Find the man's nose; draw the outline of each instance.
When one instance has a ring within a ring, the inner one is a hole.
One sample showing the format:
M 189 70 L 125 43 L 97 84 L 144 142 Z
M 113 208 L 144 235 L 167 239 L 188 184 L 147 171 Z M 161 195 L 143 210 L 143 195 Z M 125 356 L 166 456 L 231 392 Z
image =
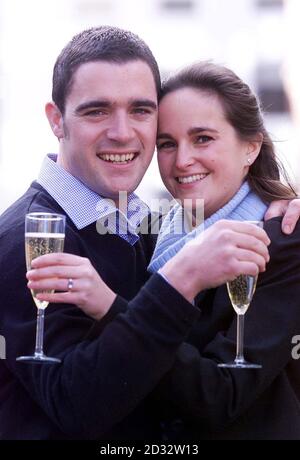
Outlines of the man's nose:
M 193 154 L 188 146 L 184 144 L 179 144 L 177 150 L 175 162 L 175 165 L 178 170 L 183 170 L 190 166 L 195 162 Z
M 110 140 L 120 143 L 125 144 L 132 140 L 134 135 L 134 131 L 131 124 L 131 121 L 128 114 L 124 113 L 118 113 L 113 116 L 109 127 L 107 131 L 107 135 Z

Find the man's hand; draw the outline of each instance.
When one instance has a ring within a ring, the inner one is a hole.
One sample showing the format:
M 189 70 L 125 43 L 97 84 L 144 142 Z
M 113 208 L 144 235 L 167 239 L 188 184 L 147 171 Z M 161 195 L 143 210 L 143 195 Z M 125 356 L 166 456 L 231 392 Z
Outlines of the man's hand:
M 213 225 L 196 238 L 184 246 L 173 258 L 168 261 L 160 271 L 168 280 L 172 286 L 182 294 L 187 300 L 192 301 L 199 292 L 205 289 L 215 287 L 236 278 L 240 274 L 256 275 L 260 272 L 265 271 L 266 264 L 269 260 L 268 246 L 270 241 L 265 231 L 252 223 L 222 220 Z
M 283 216 L 282 224 L 281 226 L 283 233 L 287 234 L 291 234 L 294 230 L 300 216 L 300 198 L 296 198 L 292 200 L 281 200 L 273 201 L 270 205 L 264 217 L 264 220 L 268 220 L 274 217 Z

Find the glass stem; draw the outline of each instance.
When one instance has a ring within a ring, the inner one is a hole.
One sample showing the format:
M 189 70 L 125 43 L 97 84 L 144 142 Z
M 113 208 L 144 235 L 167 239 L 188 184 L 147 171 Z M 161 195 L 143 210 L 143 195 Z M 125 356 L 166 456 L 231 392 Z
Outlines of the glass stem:
M 39 308 L 38 309 L 37 316 L 36 337 L 35 352 L 35 356 L 42 356 L 43 354 L 43 347 L 44 327 L 44 321 L 45 309 Z
M 244 314 L 237 314 L 237 338 L 236 355 L 235 362 L 240 363 L 240 362 L 244 362 L 243 348 L 244 342 Z

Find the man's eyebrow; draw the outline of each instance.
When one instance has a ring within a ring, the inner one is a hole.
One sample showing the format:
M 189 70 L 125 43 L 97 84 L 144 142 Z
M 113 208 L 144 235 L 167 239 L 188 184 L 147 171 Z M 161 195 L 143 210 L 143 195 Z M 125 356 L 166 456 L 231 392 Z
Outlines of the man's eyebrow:
M 109 101 L 105 100 L 100 100 L 96 99 L 98 100 L 91 100 L 83 103 L 76 107 L 75 112 L 76 113 L 78 114 L 87 109 L 94 108 L 107 108 L 111 106 L 111 104 Z
M 103 99 L 104 100 L 98 99 L 96 100 L 92 100 L 85 102 L 81 104 L 75 109 L 75 113 L 78 114 L 84 111 L 85 110 L 93 108 L 107 108 L 112 107 L 113 103 L 107 100 Z M 154 109 L 152 110 L 157 110 L 157 104 L 153 100 L 147 99 L 135 99 L 130 102 L 131 106 L 136 108 L 139 107 L 148 107 Z
M 149 99 L 136 99 L 131 102 L 131 106 L 134 107 L 148 107 L 154 109 L 152 110 L 157 110 L 157 103 Z

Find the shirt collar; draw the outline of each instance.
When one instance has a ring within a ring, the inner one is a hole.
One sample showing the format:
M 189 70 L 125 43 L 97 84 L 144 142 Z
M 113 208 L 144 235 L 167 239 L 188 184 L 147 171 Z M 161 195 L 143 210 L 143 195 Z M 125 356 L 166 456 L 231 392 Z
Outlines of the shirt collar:
M 137 230 L 139 225 L 145 217 L 149 215 L 150 209 L 136 194 L 132 193 L 128 195 L 128 205 L 125 213 L 116 208 L 112 201 L 102 197 L 87 187 L 74 176 L 57 164 L 57 155 L 53 154 L 48 154 L 44 160 L 37 181 L 55 200 L 64 210 L 78 229 L 81 229 L 97 221 L 105 222 L 107 229 L 110 233 L 116 233 L 128 241 L 134 242 L 138 239 Z M 114 216 L 120 217 L 117 219 L 112 217 Z

